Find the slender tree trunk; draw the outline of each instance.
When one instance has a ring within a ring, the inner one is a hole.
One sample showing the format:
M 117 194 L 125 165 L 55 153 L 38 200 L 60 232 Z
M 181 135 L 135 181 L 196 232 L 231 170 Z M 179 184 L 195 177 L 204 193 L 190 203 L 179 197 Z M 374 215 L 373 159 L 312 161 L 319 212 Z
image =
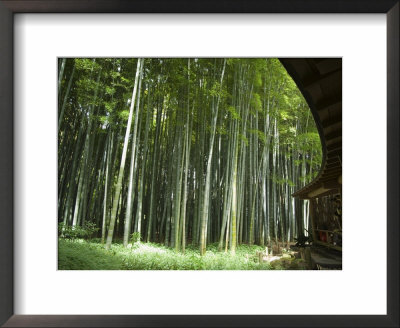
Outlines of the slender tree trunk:
M 59 116 L 58 127 L 60 130 L 61 123 L 62 123 L 65 111 L 65 108 L 67 103 L 68 97 L 70 93 L 72 83 L 75 71 L 75 64 L 73 67 L 72 73 L 69 80 L 67 88 L 62 105 L 60 114 Z
M 219 103 L 221 96 L 221 90 L 220 92 L 215 109 L 213 115 L 213 119 L 211 129 L 211 135 L 209 148 L 209 152 L 207 166 L 206 179 L 204 195 L 203 202 L 203 210 L 201 222 L 201 228 L 200 251 L 201 255 L 204 255 L 206 251 L 206 247 L 207 225 L 209 213 L 209 201 L 210 187 L 211 169 L 213 150 L 214 146 L 214 142 L 218 112 Z M 222 86 L 225 69 L 226 63 L 226 59 L 224 59 L 223 67 L 221 75 L 220 84 L 222 90 Z
M 110 162 L 112 150 L 111 148 L 113 143 L 113 132 L 111 132 L 111 138 L 108 142 L 107 149 L 106 148 L 107 155 L 106 160 L 105 181 L 104 189 L 103 208 L 102 228 L 101 233 L 101 243 L 104 244 L 105 240 L 106 228 L 107 216 L 108 204 L 108 200 L 109 178 L 109 168 L 111 163 Z
M 144 179 L 146 172 L 146 168 L 148 148 L 148 138 L 150 122 L 150 113 L 154 113 L 150 108 L 150 89 L 148 89 L 148 96 L 147 94 L 148 100 L 146 117 L 145 128 L 145 135 L 143 145 L 144 149 L 143 150 L 143 155 L 141 173 L 139 177 L 139 189 L 136 218 L 137 222 L 137 231 L 141 235 L 142 215 L 143 202 L 144 184 Z
M 139 73 L 141 73 L 142 69 L 142 59 L 138 59 L 136 72 L 135 83 L 134 87 L 130 106 L 130 110 L 125 137 L 120 166 L 117 183 L 113 200 L 113 204 L 107 238 L 106 245 L 106 249 L 110 249 L 113 236 L 116 219 L 119 198 L 121 193 L 122 181 L 124 173 L 125 164 L 130 132 L 132 120 L 134 105 L 135 107 L 135 102 L 139 77 Z M 125 232 L 124 234 L 124 243 L 125 241 Z M 126 229 L 128 231 L 128 235 L 130 229 Z M 134 120 L 137 121 L 137 118 Z
M 189 112 L 190 86 L 190 59 L 188 59 L 188 79 L 187 102 L 186 125 L 185 132 L 186 130 L 185 143 L 185 167 L 184 186 L 182 206 L 181 212 L 182 222 L 181 224 L 182 228 L 182 252 L 185 252 L 186 240 L 186 236 L 185 232 L 186 228 L 187 199 L 188 189 L 189 164 L 190 159 L 191 133 L 191 124 Z

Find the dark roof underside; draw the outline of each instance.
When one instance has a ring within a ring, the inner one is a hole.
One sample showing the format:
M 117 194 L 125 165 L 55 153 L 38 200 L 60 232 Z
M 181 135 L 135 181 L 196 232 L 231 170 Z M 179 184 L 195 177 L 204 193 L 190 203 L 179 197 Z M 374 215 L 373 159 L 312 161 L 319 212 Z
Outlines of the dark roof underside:
M 323 153 L 323 157 L 320 172 L 312 182 L 294 193 L 293 196 L 308 199 L 336 193 L 341 189 L 342 179 L 342 58 L 281 58 L 280 60 L 301 91 L 309 106 L 313 116 L 320 136 Z

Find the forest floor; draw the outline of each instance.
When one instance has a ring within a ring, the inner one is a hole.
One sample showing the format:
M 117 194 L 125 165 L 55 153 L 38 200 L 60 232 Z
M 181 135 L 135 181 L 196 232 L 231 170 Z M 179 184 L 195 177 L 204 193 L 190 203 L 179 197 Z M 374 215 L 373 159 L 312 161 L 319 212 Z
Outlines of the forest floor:
M 235 256 L 228 253 L 218 251 L 218 245 L 214 244 L 208 245 L 206 255 L 200 256 L 198 248 L 191 245 L 188 245 L 184 254 L 159 244 L 151 243 L 137 243 L 125 249 L 122 244 L 116 243 L 112 244 L 111 249 L 107 251 L 103 245 L 96 240 L 88 241 L 82 239 L 72 240 L 60 238 L 58 245 L 58 269 L 61 270 L 258 270 L 281 269 L 298 269 L 294 266 L 287 267 L 280 265 L 279 261 L 276 263 L 263 262 L 259 263 L 259 258 L 257 254 L 265 250 L 263 247 L 254 245 L 238 245 Z

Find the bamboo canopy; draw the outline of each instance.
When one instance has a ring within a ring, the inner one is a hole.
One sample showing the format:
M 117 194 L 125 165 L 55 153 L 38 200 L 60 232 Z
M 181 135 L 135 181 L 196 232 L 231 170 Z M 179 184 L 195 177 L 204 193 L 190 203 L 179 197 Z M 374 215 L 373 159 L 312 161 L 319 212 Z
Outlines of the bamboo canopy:
M 280 61 L 299 88 L 308 104 L 310 108 L 320 136 L 323 154 L 320 172 L 313 181 L 301 189 L 295 192 L 292 196 L 304 199 L 311 199 L 337 193 L 341 190 L 342 180 L 342 58 L 282 58 Z

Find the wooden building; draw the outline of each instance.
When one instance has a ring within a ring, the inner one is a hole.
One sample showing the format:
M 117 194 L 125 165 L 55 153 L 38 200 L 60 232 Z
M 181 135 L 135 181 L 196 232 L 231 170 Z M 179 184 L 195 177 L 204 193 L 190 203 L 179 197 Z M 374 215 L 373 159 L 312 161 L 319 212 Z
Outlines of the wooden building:
M 313 244 L 326 246 L 329 248 L 341 251 L 342 247 L 341 199 L 342 193 L 342 58 L 281 58 L 280 60 L 301 91 L 310 108 L 320 136 L 323 154 L 320 172 L 313 181 L 293 194 L 293 196 L 309 200 L 309 206 L 312 228 Z

